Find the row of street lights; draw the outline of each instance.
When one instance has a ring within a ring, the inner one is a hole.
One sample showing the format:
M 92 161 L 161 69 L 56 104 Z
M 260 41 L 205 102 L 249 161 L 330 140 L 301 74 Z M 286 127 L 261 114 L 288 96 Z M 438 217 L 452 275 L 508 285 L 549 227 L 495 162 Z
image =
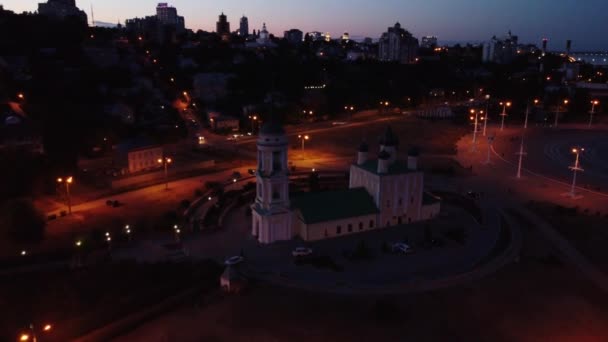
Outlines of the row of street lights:
M 573 177 L 570 192 L 566 194 L 573 198 L 576 198 L 576 188 L 577 172 L 583 172 L 584 170 L 580 165 L 580 154 L 586 150 L 581 147 L 575 147 L 570 151 L 576 156 L 574 164 L 568 168 L 573 171 Z M 483 115 L 483 111 L 478 111 L 472 108 L 470 111 L 471 115 L 469 119 L 474 120 L 474 127 L 472 147 L 471 150 L 476 152 L 476 144 L 478 127 L 478 119 L 485 120 L 484 125 L 484 130 L 483 135 L 486 136 L 487 114 L 487 109 L 486 112 L 486 116 L 479 117 L 479 115 Z M 519 150 L 516 154 L 519 156 L 516 178 L 521 180 L 522 172 L 523 157 L 527 154 L 524 149 L 524 140 L 525 134 L 522 133 Z M 524 133 L 528 126 L 528 119 L 530 110 L 530 106 L 532 103 L 536 106 L 540 102 L 537 98 L 532 101 L 529 101 L 526 107 L 524 126 Z M 501 114 L 502 120 L 500 130 L 504 130 L 504 120 L 507 115 L 506 108 L 512 106 L 511 102 L 506 101 L 499 104 L 504 107 Z M 488 146 L 487 157 L 485 164 L 491 163 L 490 156 L 493 143 L 495 136 L 488 136 Z M 592 127 L 593 117 L 595 113 L 595 106 L 599 105 L 599 100 L 592 100 L 591 102 L 590 120 L 588 126 Z M 560 105 L 558 104 L 556 109 L 555 122 L 555 127 L 557 127 L 559 114 Z M 569 101 L 567 98 L 562 101 L 563 105 L 568 105 Z M 486 95 L 486 100 L 489 100 L 489 95 Z

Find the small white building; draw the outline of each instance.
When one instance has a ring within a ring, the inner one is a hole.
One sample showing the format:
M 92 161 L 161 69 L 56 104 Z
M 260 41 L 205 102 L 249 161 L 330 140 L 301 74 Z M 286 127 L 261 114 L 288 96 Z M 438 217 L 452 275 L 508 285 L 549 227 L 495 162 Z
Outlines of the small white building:
M 163 146 L 152 143 L 145 139 L 137 139 L 132 141 L 119 145 L 116 152 L 115 162 L 120 171 L 121 174 L 131 174 L 144 171 L 148 171 L 158 169 L 163 166 L 157 162 L 160 159 L 164 157 Z
M 418 151 L 409 150 L 407 162 L 397 160 L 398 140 L 389 126 L 380 140 L 380 151 L 376 160 L 368 158 L 369 150 L 368 145 L 364 143 L 359 147 L 356 163 L 351 166 L 349 189 L 305 194 L 297 196 L 290 200 L 287 161 L 288 140 L 282 127 L 272 121 L 262 127 L 257 143 L 258 149 L 257 193 L 252 209 L 252 234 L 263 244 L 292 239 L 297 236 L 306 241 L 311 241 L 352 234 L 365 231 L 410 223 L 435 217 L 439 214 L 440 200 L 424 193 L 424 174 L 418 170 Z

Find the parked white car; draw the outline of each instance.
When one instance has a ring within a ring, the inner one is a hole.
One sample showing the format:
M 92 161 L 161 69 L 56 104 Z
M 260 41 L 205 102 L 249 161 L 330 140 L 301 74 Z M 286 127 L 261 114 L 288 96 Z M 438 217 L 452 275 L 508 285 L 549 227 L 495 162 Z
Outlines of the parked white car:
M 393 253 L 404 254 L 409 254 L 413 252 L 413 249 L 408 245 L 404 243 L 398 242 L 399 243 L 394 243 L 392 246 L 392 251 Z
M 313 252 L 311 248 L 303 247 L 298 247 L 292 251 L 292 256 L 295 257 L 304 257 L 312 255 Z
M 244 261 L 244 257 L 240 256 L 233 256 L 225 260 L 224 264 L 228 266 L 238 265 Z

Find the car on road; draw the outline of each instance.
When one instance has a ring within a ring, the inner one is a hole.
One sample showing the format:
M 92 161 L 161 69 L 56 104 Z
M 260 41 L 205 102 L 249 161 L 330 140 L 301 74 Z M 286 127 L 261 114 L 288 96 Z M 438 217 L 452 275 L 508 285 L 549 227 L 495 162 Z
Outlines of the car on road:
M 248 169 L 248 173 L 251 175 L 255 175 L 256 173 L 256 169 Z
M 402 254 L 409 254 L 413 253 L 413 249 L 408 245 L 404 243 L 400 242 L 393 244 L 391 249 L 393 253 Z
M 244 257 L 239 255 L 237 256 L 233 256 L 229 258 L 226 259 L 224 263 L 227 266 L 232 266 L 240 264 L 243 262 L 244 262 Z
M 241 179 L 242 177 L 241 173 L 237 171 L 234 171 L 231 175 L 229 179 L 229 181 L 235 181 Z
M 303 247 L 296 247 L 292 252 L 292 256 L 297 258 L 306 257 L 312 255 L 313 252 L 311 248 Z
M 470 198 L 473 199 L 479 199 L 481 197 L 481 193 L 470 190 L 465 194 Z

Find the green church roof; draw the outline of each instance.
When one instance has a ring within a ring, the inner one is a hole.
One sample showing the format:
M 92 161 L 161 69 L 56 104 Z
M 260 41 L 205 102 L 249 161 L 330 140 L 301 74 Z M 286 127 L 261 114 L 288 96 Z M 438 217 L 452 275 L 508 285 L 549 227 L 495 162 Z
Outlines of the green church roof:
M 372 197 L 365 188 L 353 188 L 353 189 L 308 193 L 295 196 L 292 200 L 292 208 L 300 210 L 303 219 L 306 224 L 312 224 L 354 217 L 376 214 L 379 212 Z

